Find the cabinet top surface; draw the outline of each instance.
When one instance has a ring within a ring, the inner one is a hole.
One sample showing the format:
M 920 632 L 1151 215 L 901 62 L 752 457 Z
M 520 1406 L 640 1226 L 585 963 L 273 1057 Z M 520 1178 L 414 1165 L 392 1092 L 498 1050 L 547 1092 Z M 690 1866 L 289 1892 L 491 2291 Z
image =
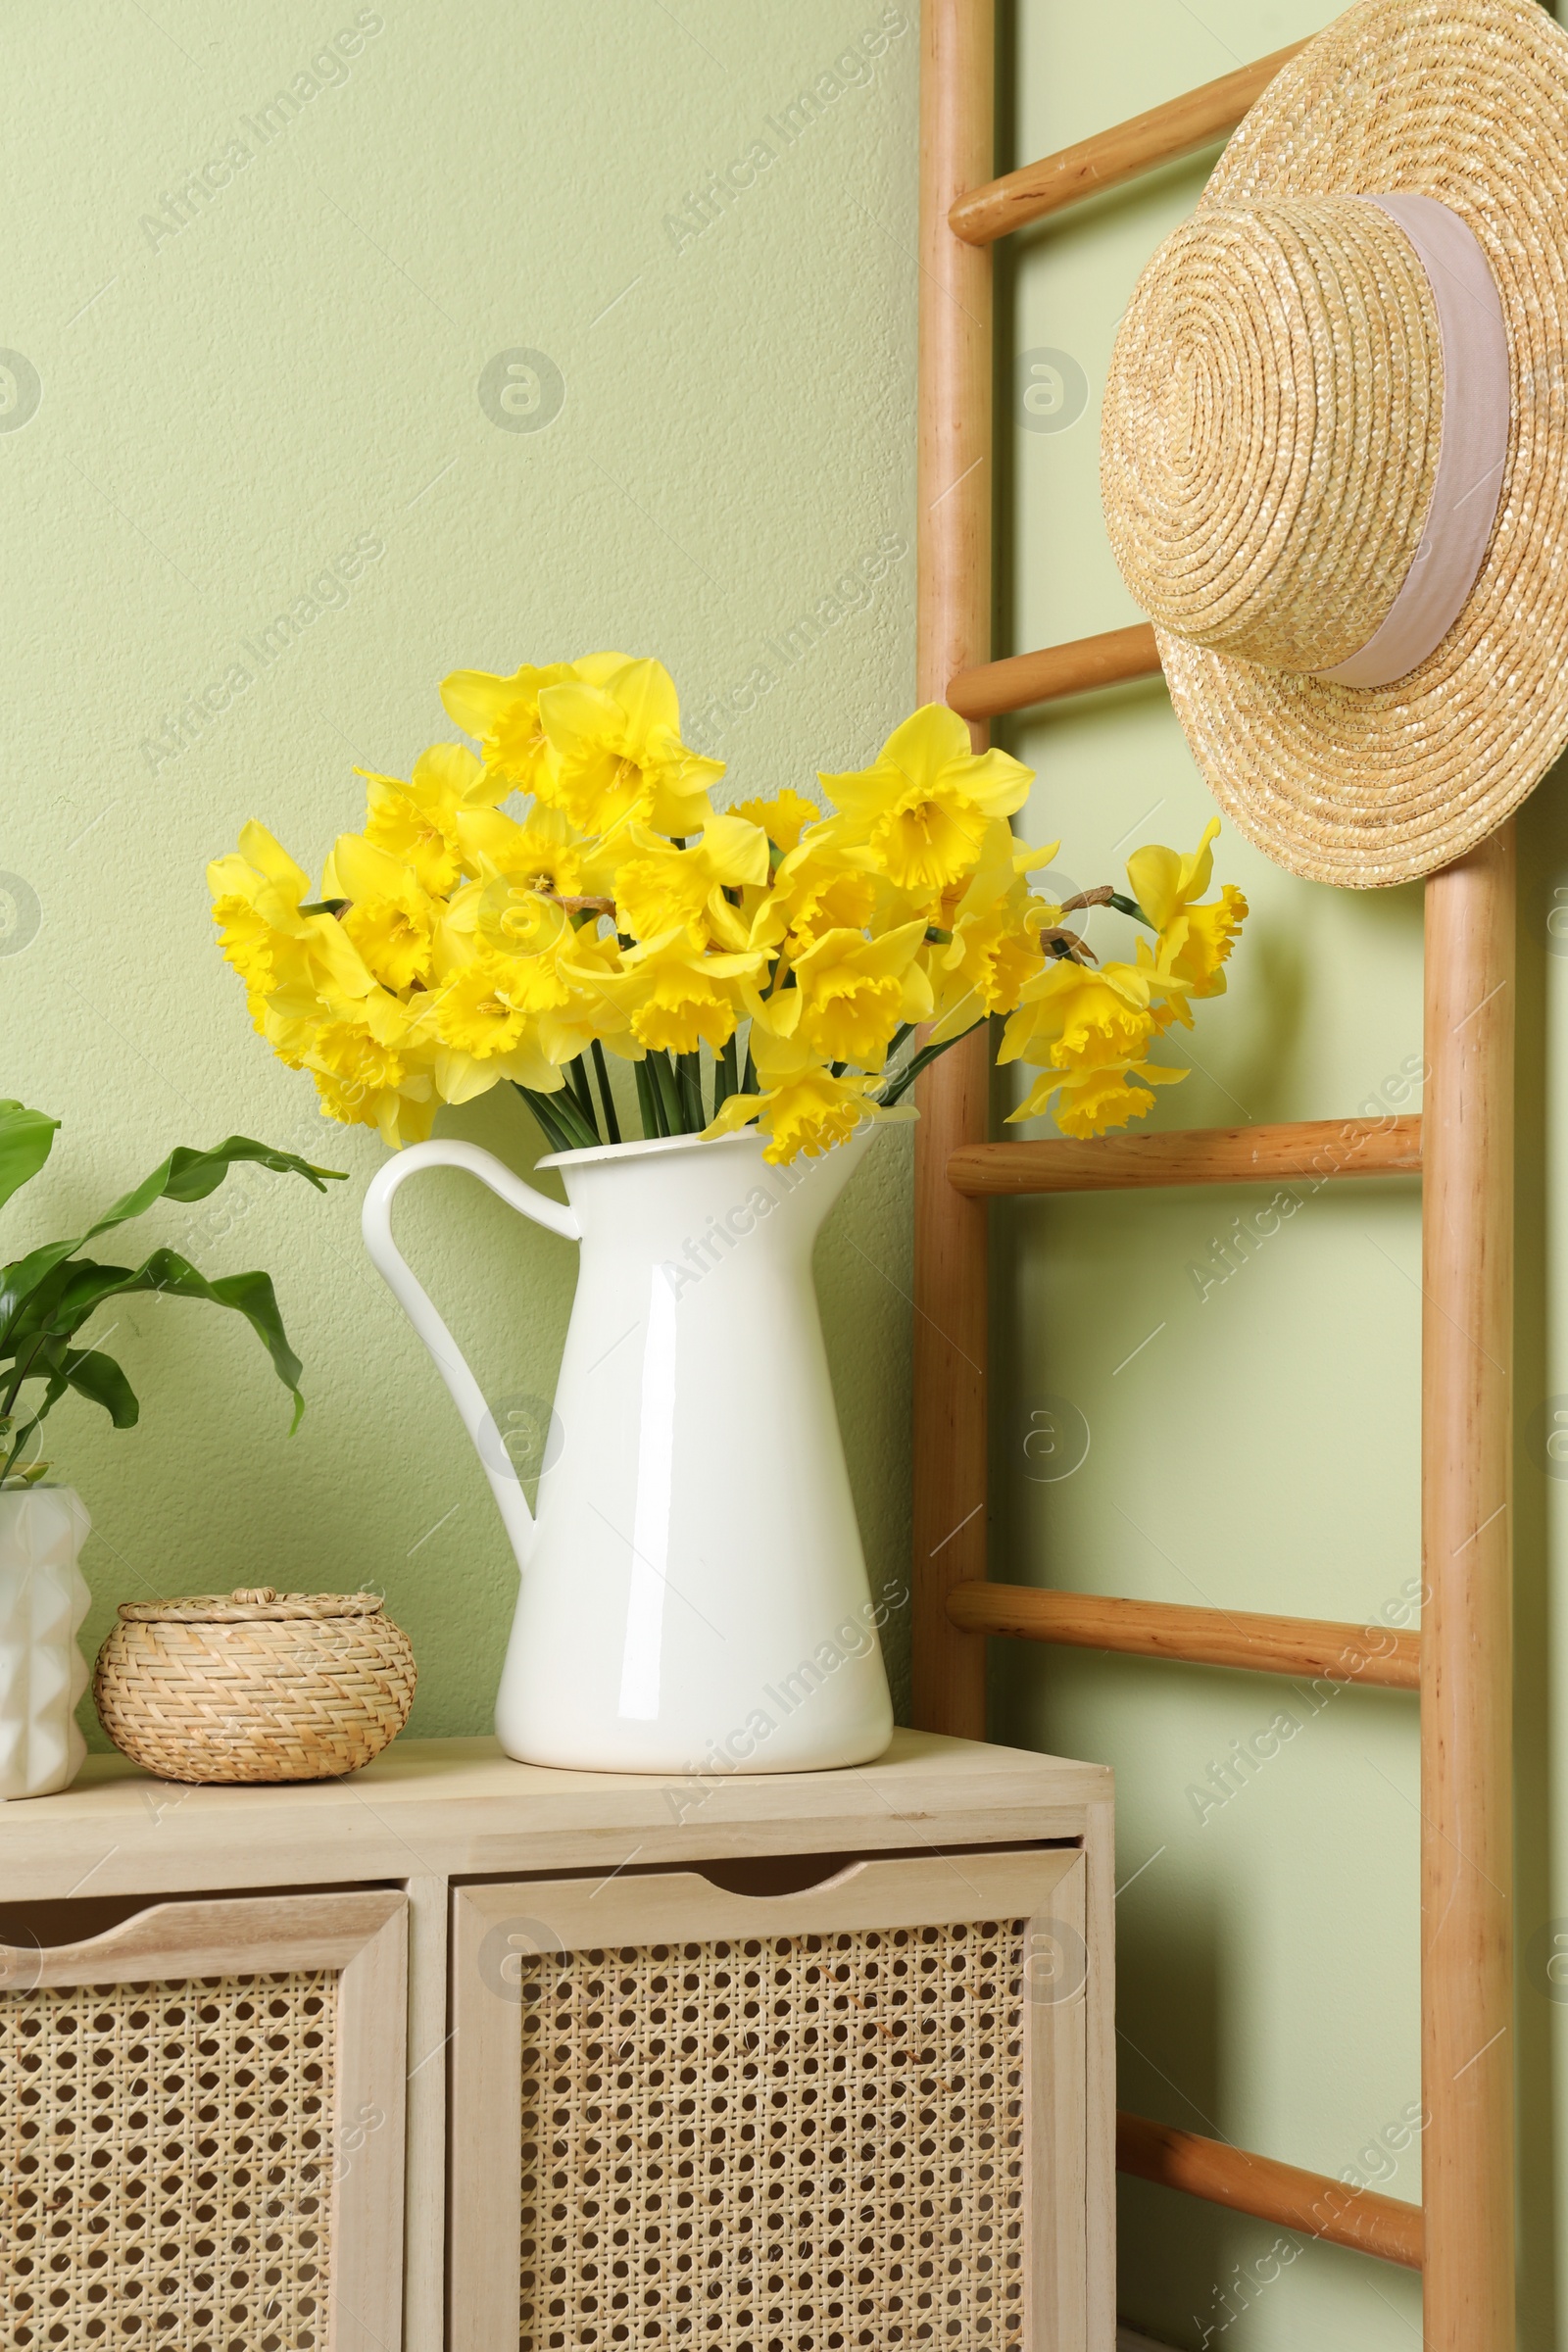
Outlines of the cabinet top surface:
M 934 1838 L 972 1843 L 1081 1835 L 1087 1806 L 1112 1794 L 1108 1768 L 901 1729 L 883 1757 L 858 1768 L 808 1774 L 618 1775 L 546 1769 L 509 1760 L 493 1739 L 398 1741 L 368 1768 L 338 1782 L 194 1788 L 154 1779 L 120 1756 L 90 1756 L 71 1790 L 0 1805 L 0 1877 L 13 1899 L 186 1887 L 498 1873 L 517 1867 L 660 1861 L 699 1853 L 917 1845 Z

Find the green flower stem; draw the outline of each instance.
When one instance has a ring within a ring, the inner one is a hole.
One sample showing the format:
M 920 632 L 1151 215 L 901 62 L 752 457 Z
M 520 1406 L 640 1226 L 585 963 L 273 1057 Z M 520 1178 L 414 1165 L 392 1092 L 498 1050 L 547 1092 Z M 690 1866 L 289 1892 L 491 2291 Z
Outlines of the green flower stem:
M 676 1056 L 677 1076 L 681 1099 L 685 1133 L 699 1133 L 707 1123 L 704 1107 L 701 1075 L 701 1055 L 699 1052 Z
M 601 1143 L 586 1062 L 583 1056 L 579 1055 L 566 1064 L 564 1072 L 567 1084 L 575 1100 L 576 1105 L 592 1135 L 594 1145 Z
M 725 1101 L 739 1091 L 738 1066 L 738 1036 L 733 1032 L 715 1060 L 713 1096 L 713 1114 L 715 1119 Z
M 516 1090 L 527 1103 L 552 1152 L 592 1148 L 600 1141 L 596 1130 L 586 1123 L 568 1087 L 550 1097 L 518 1084 Z
M 567 1148 L 562 1127 L 548 1104 L 549 1099 L 514 1080 L 515 1090 L 526 1103 L 547 1144 L 553 1152 Z
M 878 1099 L 886 1107 L 896 1103 L 908 1090 L 920 1072 L 975 1028 L 984 1025 L 985 1015 L 968 1028 L 938 1044 L 927 1046 L 916 1053 L 901 1071 L 887 1081 Z
M 651 1075 L 659 1097 L 663 1135 L 673 1136 L 686 1132 L 678 1084 L 667 1052 L 650 1053 Z
M 634 1068 L 644 1140 L 652 1140 L 665 1134 L 659 1094 L 647 1056 L 646 1057 L 634 1064 Z
M 592 1054 L 604 1116 L 605 1126 L 609 1142 L 617 1146 L 622 1140 L 602 1043 L 596 1038 L 592 1046 Z

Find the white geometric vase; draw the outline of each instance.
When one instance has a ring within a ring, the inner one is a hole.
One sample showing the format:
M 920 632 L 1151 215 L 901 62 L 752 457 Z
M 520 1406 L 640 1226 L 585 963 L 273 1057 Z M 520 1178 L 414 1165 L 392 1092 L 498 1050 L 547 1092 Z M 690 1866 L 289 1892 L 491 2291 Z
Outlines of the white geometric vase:
M 89 1606 L 90 1594 L 76 1563 L 92 1522 L 78 1495 L 68 1488 L 37 1488 L 0 1492 L 0 1801 L 61 1791 L 73 1782 L 87 1751 L 74 1712 L 87 1685 L 88 1668 L 74 1638 Z

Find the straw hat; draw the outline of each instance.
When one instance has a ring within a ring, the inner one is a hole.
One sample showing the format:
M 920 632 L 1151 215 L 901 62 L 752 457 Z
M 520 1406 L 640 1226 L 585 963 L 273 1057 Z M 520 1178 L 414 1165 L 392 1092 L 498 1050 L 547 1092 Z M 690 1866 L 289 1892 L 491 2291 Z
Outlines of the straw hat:
M 1139 282 L 1115 343 L 1102 424 L 1102 492 L 1111 544 L 1131 592 L 1152 617 L 1179 721 L 1219 804 L 1265 854 L 1298 875 L 1362 888 L 1396 884 L 1453 860 L 1498 826 L 1528 794 L 1568 739 L 1568 38 L 1534 0 L 1359 0 L 1280 73 L 1233 137 L 1193 218 L 1161 247 Z

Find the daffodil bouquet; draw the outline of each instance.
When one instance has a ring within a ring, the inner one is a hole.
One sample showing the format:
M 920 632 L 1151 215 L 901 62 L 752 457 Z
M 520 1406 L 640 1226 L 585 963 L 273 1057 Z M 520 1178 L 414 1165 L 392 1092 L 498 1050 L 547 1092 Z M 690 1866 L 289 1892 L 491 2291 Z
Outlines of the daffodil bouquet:
M 1028 848 L 1010 830 L 1033 772 L 1000 749 L 974 753 L 966 724 L 949 709 L 927 705 L 898 726 L 867 769 L 819 776 L 823 804 L 791 790 L 717 810 L 710 796 L 725 767 L 682 742 L 675 686 L 659 662 L 607 653 L 503 675 L 459 670 L 441 688 L 447 713 L 478 746 L 432 745 L 406 780 L 366 769 L 366 827 L 336 839 L 315 897 L 306 874 L 257 822 L 208 870 L 224 955 L 244 981 L 254 1023 L 285 1064 L 310 1071 L 326 1116 L 375 1127 L 392 1148 L 427 1136 L 438 1104 L 466 1102 L 505 1079 L 522 1092 L 553 1150 L 620 1142 L 623 1130 L 606 1054 L 631 1065 L 644 1136 L 720 1135 L 756 1121 L 775 1163 L 824 1152 L 868 1116 L 912 1115 L 900 1102 L 923 1065 L 985 1018 L 1006 1016 L 999 1057 L 1039 1071 L 1013 1120 L 1054 1109 L 1062 1133 L 1089 1137 L 1138 1117 L 1181 1071 L 1149 1058 L 1155 1039 L 1225 986 L 1224 964 L 1248 907 L 1232 885 L 1210 900 L 1212 822 L 1192 857 L 1150 845 L 1127 861 L 1128 892 L 1107 885 L 1054 903 L 1030 887 L 1058 847 Z M 1099 962 L 1068 915 L 1103 904 L 1142 927 L 1129 959 Z

